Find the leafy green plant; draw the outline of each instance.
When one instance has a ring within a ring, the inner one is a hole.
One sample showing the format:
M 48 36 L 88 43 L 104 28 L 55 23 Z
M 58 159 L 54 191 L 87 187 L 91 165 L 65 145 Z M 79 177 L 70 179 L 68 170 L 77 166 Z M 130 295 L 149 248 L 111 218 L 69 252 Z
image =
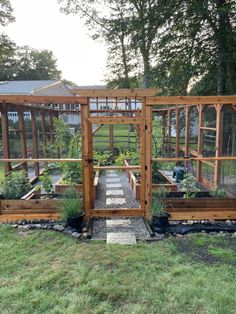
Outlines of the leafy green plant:
M 221 188 L 215 187 L 217 188 L 215 188 L 210 191 L 210 195 L 214 198 L 226 198 L 227 196 L 227 194 L 225 190 Z
M 62 198 L 59 203 L 60 214 L 62 219 L 65 220 L 66 220 L 73 217 L 83 215 L 84 213 L 82 206 L 83 202 L 82 201 L 82 193 L 78 193 L 75 189 L 71 188 L 72 189 L 68 189 L 63 193 Z
M 152 216 L 162 216 L 166 214 L 166 205 L 159 200 L 158 199 L 154 199 L 152 202 L 151 213 L 152 211 Z
M 39 176 L 40 181 L 43 183 L 43 188 L 45 191 L 47 195 L 53 194 L 54 191 L 52 182 L 52 178 L 48 173 L 46 170 L 42 175 Z
M 185 192 L 184 197 L 184 198 L 188 199 L 191 198 L 195 198 L 197 193 L 198 191 L 199 193 L 199 189 L 197 188 L 197 184 L 195 179 L 192 174 L 188 173 L 184 176 L 186 177 L 181 181 L 181 191 Z
M 9 174 L 9 175 L 2 179 L 1 185 L 1 189 L 3 197 L 6 199 L 19 199 L 24 195 L 29 192 L 32 187 L 25 171 L 14 171 Z
M 66 163 L 62 163 L 62 168 L 63 174 L 61 182 L 65 184 L 80 184 L 82 181 L 82 166 L 80 162 L 64 162 Z
M 109 166 L 112 162 L 112 158 L 111 160 L 112 154 L 110 151 L 105 151 L 101 153 L 97 151 L 95 151 L 94 154 L 94 161 L 95 163 L 100 165 L 101 166 Z
M 167 189 L 164 187 L 159 187 L 157 191 L 153 192 L 153 199 L 161 199 L 166 198 L 169 191 L 169 189 Z

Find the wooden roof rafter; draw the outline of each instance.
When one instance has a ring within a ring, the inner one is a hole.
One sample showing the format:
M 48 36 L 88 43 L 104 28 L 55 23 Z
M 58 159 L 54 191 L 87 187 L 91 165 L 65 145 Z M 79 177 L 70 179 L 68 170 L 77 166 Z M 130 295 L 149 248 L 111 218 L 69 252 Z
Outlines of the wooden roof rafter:
M 162 91 L 158 88 L 142 89 L 82 89 L 78 88 L 76 89 L 72 89 L 72 92 L 83 97 L 88 97 L 95 98 L 99 97 L 100 98 L 104 98 L 108 97 L 114 98 L 118 97 L 119 99 L 121 96 L 121 99 L 127 97 L 125 98 L 144 97 L 155 96 Z

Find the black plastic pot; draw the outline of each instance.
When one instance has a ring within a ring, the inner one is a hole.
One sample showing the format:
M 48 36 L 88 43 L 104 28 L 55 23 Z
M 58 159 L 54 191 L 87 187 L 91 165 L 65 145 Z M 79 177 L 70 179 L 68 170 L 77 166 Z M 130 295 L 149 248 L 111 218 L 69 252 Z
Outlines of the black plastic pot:
M 160 227 L 164 227 L 169 225 L 168 220 L 170 216 L 170 214 L 168 213 L 164 213 L 166 214 L 163 214 L 159 216 L 153 216 L 153 220 L 152 222 L 153 226 Z
M 83 212 L 83 214 L 69 218 L 67 220 L 67 224 L 71 227 L 79 231 L 81 231 L 82 228 L 83 218 L 85 214 Z

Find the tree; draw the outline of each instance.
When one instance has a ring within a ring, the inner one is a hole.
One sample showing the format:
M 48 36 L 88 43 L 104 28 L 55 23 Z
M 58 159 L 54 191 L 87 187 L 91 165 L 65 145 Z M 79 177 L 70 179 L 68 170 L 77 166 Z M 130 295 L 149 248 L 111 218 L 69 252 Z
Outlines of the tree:
M 5 26 L 14 21 L 15 19 L 13 15 L 12 16 L 13 10 L 9 0 L 0 0 L 0 24 L 1 26 Z
M 14 79 L 19 80 L 47 80 L 56 79 L 54 80 L 60 79 L 61 75 L 61 71 L 58 70 L 56 64 L 57 60 L 53 55 L 53 51 L 43 50 L 39 51 L 26 46 L 17 49 L 16 54 L 16 71 Z

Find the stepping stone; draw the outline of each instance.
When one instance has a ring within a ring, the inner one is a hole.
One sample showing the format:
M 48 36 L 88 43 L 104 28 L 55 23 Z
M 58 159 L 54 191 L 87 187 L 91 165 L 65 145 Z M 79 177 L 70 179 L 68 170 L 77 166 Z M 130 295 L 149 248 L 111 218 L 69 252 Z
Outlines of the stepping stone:
M 106 226 L 109 227 L 130 227 L 131 223 L 131 220 L 129 219 L 108 219 L 110 220 L 106 220 Z
M 107 198 L 106 201 L 106 205 L 114 205 L 125 204 L 126 202 L 125 198 Z
M 118 233 L 107 233 L 107 243 L 110 244 L 115 244 L 113 243 L 122 244 L 135 244 L 137 243 L 136 238 L 134 233 L 128 233 L 120 232 L 122 233 L 116 232 Z
M 124 195 L 124 191 L 122 190 L 107 190 L 106 193 L 107 196 L 114 195 Z
M 114 174 L 116 173 L 112 174 L 106 174 L 106 177 L 112 178 L 112 177 L 116 178 L 119 177 L 118 174 Z
M 106 187 L 107 189 L 112 188 L 122 188 L 122 185 L 119 183 L 108 183 L 110 184 L 106 184 Z
M 116 178 L 106 178 L 106 182 L 109 183 L 109 182 L 111 183 L 115 182 L 113 183 L 118 182 L 120 182 L 120 178 L 118 177 Z
M 118 173 L 114 170 L 107 170 L 107 172 L 105 173 L 111 174 Z

